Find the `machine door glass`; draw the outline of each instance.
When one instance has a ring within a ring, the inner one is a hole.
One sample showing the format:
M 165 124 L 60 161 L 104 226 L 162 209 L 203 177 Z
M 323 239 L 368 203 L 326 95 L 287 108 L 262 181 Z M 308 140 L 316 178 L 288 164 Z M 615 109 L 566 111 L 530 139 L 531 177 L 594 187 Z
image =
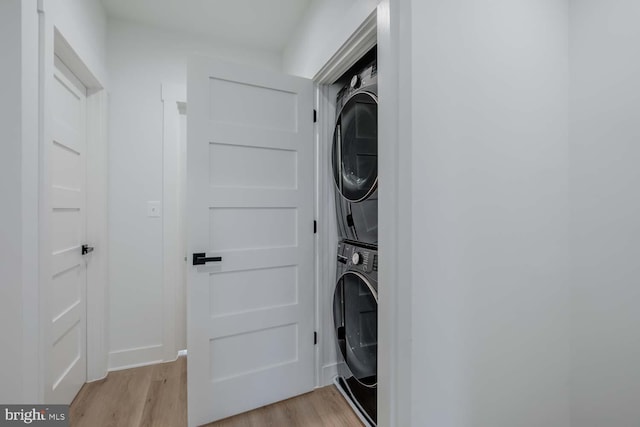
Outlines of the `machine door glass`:
M 377 293 L 360 273 L 353 272 L 346 272 L 338 281 L 334 296 L 334 322 L 338 346 L 349 369 L 356 380 L 367 387 L 374 387 L 377 383 Z
M 377 144 L 378 136 L 377 113 L 377 100 L 374 94 L 366 92 L 361 92 L 349 99 L 343 108 L 338 118 L 334 132 L 332 154 L 333 174 L 336 185 L 343 196 L 349 201 L 356 202 L 366 199 L 377 187 Z

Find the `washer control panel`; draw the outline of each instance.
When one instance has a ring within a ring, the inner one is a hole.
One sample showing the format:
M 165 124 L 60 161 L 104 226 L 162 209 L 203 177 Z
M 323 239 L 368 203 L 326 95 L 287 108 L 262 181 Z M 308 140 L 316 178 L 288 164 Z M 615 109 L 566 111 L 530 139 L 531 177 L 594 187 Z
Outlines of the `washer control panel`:
M 364 247 L 360 247 L 348 244 L 345 244 L 343 253 L 338 256 L 340 262 L 344 264 L 349 268 L 366 273 L 377 272 L 378 266 L 378 261 L 377 252 L 373 250 Z

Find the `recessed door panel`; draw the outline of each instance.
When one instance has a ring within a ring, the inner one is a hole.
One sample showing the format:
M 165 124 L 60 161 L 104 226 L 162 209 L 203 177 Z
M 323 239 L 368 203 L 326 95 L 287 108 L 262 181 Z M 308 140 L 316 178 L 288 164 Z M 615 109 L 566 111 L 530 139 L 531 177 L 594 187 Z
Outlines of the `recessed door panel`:
M 269 148 L 218 143 L 211 143 L 210 149 L 211 186 L 230 187 L 266 188 L 283 189 L 295 189 L 297 185 L 297 152 L 293 150 L 287 150 L 275 148 Z
M 66 146 L 63 141 L 54 141 L 51 152 L 52 160 L 52 180 L 58 188 L 79 190 L 82 185 L 82 159 L 81 154 Z M 76 131 L 74 136 L 78 136 Z
M 52 238 L 51 240 L 53 253 L 76 247 L 80 247 L 84 238 L 84 230 L 82 218 L 84 213 L 79 209 L 73 208 L 53 208 L 51 216 Z
M 255 207 L 251 208 L 228 208 L 210 208 L 210 240 L 209 247 L 211 251 L 240 250 L 296 246 L 297 242 L 297 209 L 292 207 L 270 208 Z
M 83 278 L 83 269 L 77 265 L 58 274 L 53 276 L 52 285 L 51 314 L 54 319 L 62 315 L 67 310 L 75 304 L 79 303 L 82 297 L 81 287 L 84 283 Z
M 297 338 L 298 334 L 297 325 L 293 324 L 249 332 L 211 340 L 211 378 L 213 382 L 221 381 L 248 374 L 297 361 Z
M 298 270 L 296 266 L 277 267 L 255 269 L 240 271 L 234 271 L 212 275 L 210 279 L 210 304 L 212 316 L 221 316 L 238 313 L 267 309 L 298 303 Z
M 210 117 L 211 121 L 241 126 L 292 132 L 297 132 L 298 93 L 290 91 L 231 80 L 210 78 Z

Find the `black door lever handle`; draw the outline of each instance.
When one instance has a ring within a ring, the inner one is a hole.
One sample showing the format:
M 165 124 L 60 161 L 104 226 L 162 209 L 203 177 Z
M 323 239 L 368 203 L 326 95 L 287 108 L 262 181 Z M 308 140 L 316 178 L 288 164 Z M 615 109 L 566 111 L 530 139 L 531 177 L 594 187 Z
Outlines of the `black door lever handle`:
M 206 253 L 194 253 L 193 256 L 193 265 L 203 265 L 208 262 L 218 262 L 222 261 L 222 257 L 219 256 L 215 257 L 206 257 Z
M 81 254 L 84 255 L 88 254 L 89 253 L 94 251 L 94 247 L 91 247 L 86 244 L 83 244 L 81 248 Z

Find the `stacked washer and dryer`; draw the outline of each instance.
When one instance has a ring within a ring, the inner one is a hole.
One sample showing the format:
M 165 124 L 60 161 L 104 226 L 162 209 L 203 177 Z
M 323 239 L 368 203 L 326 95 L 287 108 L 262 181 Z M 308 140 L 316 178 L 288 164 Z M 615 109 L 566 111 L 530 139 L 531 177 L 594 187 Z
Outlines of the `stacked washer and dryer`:
M 375 426 L 377 421 L 377 335 L 378 273 L 378 207 L 377 200 L 378 166 L 377 162 L 378 130 L 377 63 L 374 59 L 351 74 L 349 83 L 338 92 L 332 150 L 333 177 L 335 184 L 338 231 L 340 240 L 337 253 L 337 282 L 335 287 L 333 303 L 333 315 L 338 352 L 338 375 L 336 385 L 366 423 Z

